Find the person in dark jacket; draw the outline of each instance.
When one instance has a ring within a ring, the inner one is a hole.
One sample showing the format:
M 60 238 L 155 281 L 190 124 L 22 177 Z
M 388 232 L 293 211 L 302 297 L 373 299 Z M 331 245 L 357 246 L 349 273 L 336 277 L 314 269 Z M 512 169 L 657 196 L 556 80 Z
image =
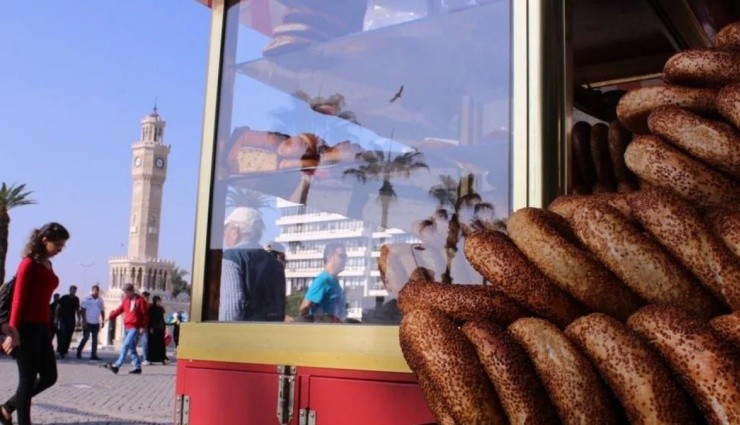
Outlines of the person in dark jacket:
M 66 358 L 74 331 L 77 323 L 82 321 L 80 310 L 80 300 L 76 295 L 77 287 L 72 284 L 69 289 L 69 293 L 61 297 L 58 302 L 57 309 L 57 317 L 59 329 L 57 337 L 57 350 L 59 358 Z
M 61 252 L 70 236 L 68 231 L 60 224 L 51 222 L 33 231 L 24 249 L 24 256 L 18 267 L 13 294 L 9 325 L 18 330 L 20 344 L 14 351 L 19 373 L 17 390 L 13 396 L 4 403 L 0 409 L 0 424 L 7 425 L 12 423 L 12 413 L 16 410 L 18 425 L 31 425 L 30 413 L 32 397 L 52 386 L 57 381 L 57 367 L 54 351 L 50 337 L 51 325 L 48 301 L 59 284 L 59 279 L 54 272 L 50 259 Z
M 259 245 L 264 229 L 264 225 L 261 215 L 257 210 L 246 207 L 236 207 L 225 220 L 224 235 L 225 248 L 222 261 L 219 314 L 219 321 L 285 321 L 286 285 L 284 267 L 275 257 Z
M 148 307 L 148 336 L 149 340 L 148 344 L 146 357 L 149 363 L 158 363 L 167 364 L 168 360 L 166 355 L 165 344 L 165 311 L 161 304 L 161 297 L 155 295 L 152 299 L 152 303 Z

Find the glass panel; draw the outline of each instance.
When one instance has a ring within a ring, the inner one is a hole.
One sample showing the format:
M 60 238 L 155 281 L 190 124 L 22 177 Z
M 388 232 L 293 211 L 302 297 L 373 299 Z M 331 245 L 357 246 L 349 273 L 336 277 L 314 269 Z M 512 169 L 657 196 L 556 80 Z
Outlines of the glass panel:
M 462 254 L 463 233 L 477 226 L 491 225 L 510 214 L 511 13 L 509 0 L 350 0 L 340 1 L 294 0 L 238 2 L 228 9 L 212 209 L 206 318 L 216 320 L 330 321 L 397 324 L 400 317 L 394 300 L 415 267 L 428 267 L 439 282 L 480 283 L 484 280 L 472 269 Z M 377 263 L 386 248 L 390 253 L 384 282 Z

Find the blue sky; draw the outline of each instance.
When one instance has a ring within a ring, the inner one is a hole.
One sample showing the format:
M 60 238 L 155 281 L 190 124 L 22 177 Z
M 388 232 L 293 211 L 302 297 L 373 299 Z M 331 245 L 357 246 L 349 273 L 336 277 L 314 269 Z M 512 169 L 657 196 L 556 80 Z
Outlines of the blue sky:
M 11 209 L 9 250 L 6 265 L 8 278 L 15 272 L 22 248 L 31 229 L 50 221 L 62 222 L 72 233 L 66 249 L 53 262 L 61 281 L 59 290 L 64 292 L 74 282 L 84 291 L 96 281 L 107 287 L 108 257 L 126 255 L 131 186 L 130 168 L 131 146 L 140 134 L 139 120 L 150 112 L 156 96 L 160 114 L 167 122 L 165 141 L 172 146 L 164 194 L 159 257 L 173 259 L 179 267 L 191 271 L 197 175 L 201 136 L 210 10 L 194 0 L 159 0 L 155 1 L 59 2 L 15 2 L 0 14 L 0 129 L 0 181 L 27 184 L 38 204 Z

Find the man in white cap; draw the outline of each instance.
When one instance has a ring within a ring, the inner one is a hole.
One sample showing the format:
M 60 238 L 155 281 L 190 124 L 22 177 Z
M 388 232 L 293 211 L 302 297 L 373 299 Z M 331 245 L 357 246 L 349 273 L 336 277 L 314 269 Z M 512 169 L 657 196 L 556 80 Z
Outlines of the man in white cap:
M 283 266 L 276 258 L 259 245 L 265 227 L 259 210 L 246 207 L 236 207 L 227 217 L 224 223 L 224 250 L 222 263 L 219 312 L 219 321 L 283 321 L 285 316 L 285 275 Z

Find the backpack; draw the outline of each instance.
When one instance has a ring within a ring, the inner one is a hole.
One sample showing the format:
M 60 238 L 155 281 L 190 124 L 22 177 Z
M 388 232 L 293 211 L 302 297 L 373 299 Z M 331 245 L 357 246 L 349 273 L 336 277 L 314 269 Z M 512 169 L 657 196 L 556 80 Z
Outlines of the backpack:
M 0 324 L 9 322 L 10 320 L 11 311 L 13 296 L 14 284 L 16 279 L 15 276 L 12 279 L 5 283 L 0 286 Z

